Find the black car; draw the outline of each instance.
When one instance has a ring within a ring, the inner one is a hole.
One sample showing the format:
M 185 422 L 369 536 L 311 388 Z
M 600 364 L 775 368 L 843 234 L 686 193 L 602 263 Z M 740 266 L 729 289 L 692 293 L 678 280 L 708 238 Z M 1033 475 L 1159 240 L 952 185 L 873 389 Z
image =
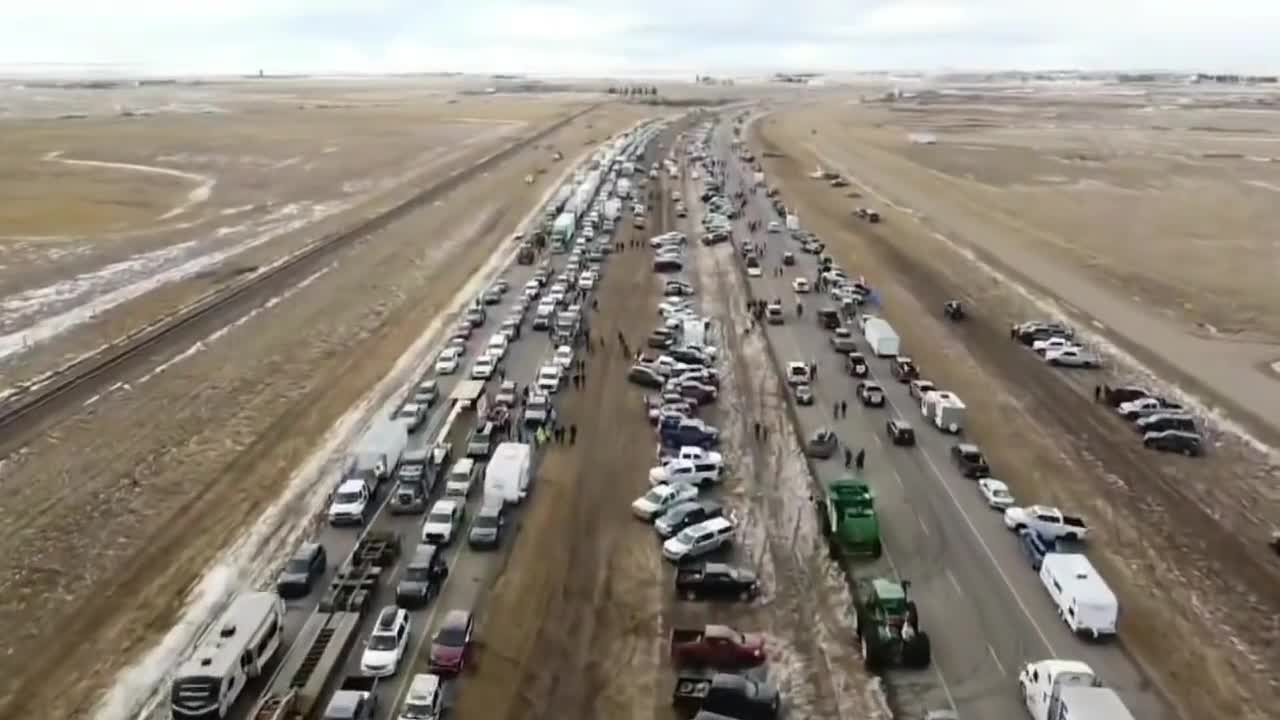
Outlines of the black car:
M 444 561 L 439 545 L 423 543 L 418 545 L 396 589 L 396 605 L 408 609 L 422 607 L 436 594 L 448 573 L 448 568 Z
M 913 446 L 915 443 L 915 435 L 912 426 L 904 420 L 895 418 L 887 421 L 886 426 L 887 433 L 893 445 L 904 446 Z
M 705 563 L 678 568 L 675 583 L 677 595 L 687 600 L 709 599 L 749 601 L 759 594 L 759 581 L 754 572 L 721 563 Z
M 705 367 L 710 366 L 712 362 L 711 358 L 704 353 L 698 350 L 690 348 L 674 348 L 667 352 L 674 360 L 682 363 L 699 365 Z
M 313 542 L 308 542 L 300 546 L 286 563 L 277 582 L 277 592 L 283 599 L 306 597 L 314 583 L 324 572 L 327 566 L 327 553 L 323 545 Z
M 695 719 L 712 720 L 731 718 L 738 720 L 772 720 L 777 717 L 781 704 L 778 690 L 769 684 L 738 675 L 726 673 L 717 673 L 709 677 L 702 674 L 681 674 L 677 679 L 673 694 L 673 706 L 686 712 L 696 711 Z
M 782 257 L 782 262 L 784 266 L 795 266 L 795 258 L 794 254 L 790 252 L 785 252 Z
M 635 365 L 630 368 L 627 377 L 629 381 L 643 387 L 654 389 L 662 389 L 667 379 L 655 369 L 644 365 Z
M 723 507 L 715 501 L 691 501 L 680 503 L 668 509 L 654 521 L 654 529 L 660 537 L 667 538 L 673 537 L 684 529 L 697 524 L 723 515 Z
M 860 352 L 849 352 L 846 357 L 845 366 L 846 370 L 851 376 L 858 377 L 866 377 L 869 371 L 865 357 Z
M 1140 435 L 1145 435 L 1170 431 L 1179 431 L 1187 433 L 1196 433 L 1197 430 L 1194 417 L 1183 412 L 1175 411 L 1152 414 L 1137 420 L 1134 424 L 1135 428 Z
M 982 452 L 978 446 L 970 443 L 961 443 L 951 446 L 951 457 L 964 476 L 973 479 L 990 476 L 990 468 Z
M 1189 457 L 1202 455 L 1203 450 L 1201 437 L 1198 433 L 1179 430 L 1167 430 L 1156 432 L 1149 432 L 1144 435 L 1143 440 L 1144 447 L 1161 451 L 1181 453 Z

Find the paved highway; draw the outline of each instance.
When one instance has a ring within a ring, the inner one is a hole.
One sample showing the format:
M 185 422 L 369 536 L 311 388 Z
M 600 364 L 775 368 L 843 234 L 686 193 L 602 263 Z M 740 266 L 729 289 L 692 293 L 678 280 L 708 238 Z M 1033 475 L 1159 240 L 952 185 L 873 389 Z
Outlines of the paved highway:
M 766 326 L 766 335 L 779 361 L 818 361 L 815 406 L 797 408 L 803 436 L 823 427 L 832 428 L 847 447 L 866 449 L 866 477 L 875 489 L 886 553 L 880 561 L 858 563 L 858 576 L 896 575 L 913 581 L 912 591 L 933 641 L 934 665 L 930 672 L 892 671 L 887 679 L 897 702 L 908 715 L 919 716 L 926 709 L 954 706 L 962 718 L 1020 720 L 1026 716 L 1016 689 L 1016 675 L 1022 663 L 1053 657 L 1086 661 L 1120 694 L 1136 717 L 1154 719 L 1176 717 L 1163 700 L 1149 687 L 1134 664 L 1116 644 L 1093 644 L 1074 637 L 1057 617 L 1056 610 L 997 512 L 986 507 L 973 481 L 964 478 L 950 465 L 949 450 L 956 439 L 926 426 L 905 386 L 892 379 L 887 361 L 874 358 L 858 332 L 859 349 L 868 357 L 872 375 L 886 390 L 888 405 L 882 409 L 864 409 L 854 397 L 855 379 L 845 374 L 841 358 L 830 348 L 828 333 L 817 326 L 816 309 L 831 304 L 817 294 L 794 295 L 791 284 L 795 277 L 816 278 L 816 257 L 801 253 L 797 244 L 781 233 L 769 236 L 762 230 L 752 239 L 765 245 L 764 276 L 747 281 L 754 298 L 781 298 L 788 314 L 784 326 Z M 730 151 L 730 128 L 725 124 L 716 130 L 713 151 L 727 166 L 727 193 L 749 186 L 749 172 Z M 918 431 L 918 447 L 897 449 L 885 441 L 884 422 L 894 414 L 909 419 Z M 749 237 L 746 219 L 779 220 L 762 192 L 748 197 L 749 207 L 735 227 L 735 243 Z M 816 462 L 821 483 L 834 479 L 845 471 L 840 452 L 830 460 Z M 779 278 L 771 275 L 786 251 L 794 252 L 798 262 Z M 849 403 L 847 418 L 834 420 L 832 404 L 840 399 Z M 1008 479 L 1016 490 L 1016 468 L 996 468 L 996 475 Z M 794 315 L 797 300 L 806 305 L 803 319 Z M 844 268 L 856 277 L 857 268 Z
M 450 571 L 437 596 L 424 608 L 413 611 L 410 643 L 399 672 L 377 686 L 378 718 L 393 718 L 412 676 L 416 656 L 425 649 L 446 611 L 458 608 L 476 609 L 484 591 L 493 584 L 513 543 L 518 541 L 521 513 L 510 513 L 500 549 L 485 551 L 471 549 L 466 542 L 467 530 L 481 503 L 482 478 L 469 497 L 464 525 L 445 555 Z M 537 263 L 531 266 L 510 265 L 499 272 L 511 285 L 499 305 L 489 306 L 487 324 L 475 331 L 467 346 L 467 356 L 456 374 L 438 377 L 440 397 L 423 426 L 409 437 L 408 449 L 429 447 L 445 427 L 450 408 L 448 398 L 460 380 L 467 379 L 472 362 L 506 317 L 537 268 Z M 335 674 L 335 686 L 344 676 L 358 674 L 360 657 L 379 608 L 394 604 L 394 591 L 405 562 L 418 542 L 424 515 L 392 515 L 385 505 L 395 481 L 387 481 L 378 489 L 375 501 L 378 511 L 367 527 L 381 531 L 393 531 L 401 534 L 401 557 L 379 583 L 370 611 L 363 620 L 350 654 Z M 289 601 L 284 637 L 286 654 L 341 563 L 349 556 L 362 531 L 355 528 L 337 528 L 324 524 L 314 539 L 325 545 L 331 563 L 308 597 Z M 523 385 L 534 380 L 537 368 L 549 360 L 555 348 L 545 333 L 530 329 L 531 307 L 518 340 L 511 344 L 501 365 L 507 377 Z M 397 429 L 389 418 L 402 399 L 396 398 L 378 413 L 377 418 L 349 451 L 385 448 L 385 439 Z M 455 420 L 448 435 L 455 459 L 465 455 L 464 442 L 475 421 L 474 411 L 465 411 Z M 256 683 L 242 695 L 229 717 L 241 720 L 249 715 L 264 687 Z M 538 259 L 550 258 L 557 272 L 562 270 L 568 255 L 544 255 Z M 442 495 L 444 482 L 438 482 L 427 507 Z M 323 710 L 327 697 L 317 704 L 317 712 Z M 607 260 L 600 274 L 607 280 Z M 536 483 L 530 501 L 536 500 Z M 337 483 L 337 476 L 323 480 Z

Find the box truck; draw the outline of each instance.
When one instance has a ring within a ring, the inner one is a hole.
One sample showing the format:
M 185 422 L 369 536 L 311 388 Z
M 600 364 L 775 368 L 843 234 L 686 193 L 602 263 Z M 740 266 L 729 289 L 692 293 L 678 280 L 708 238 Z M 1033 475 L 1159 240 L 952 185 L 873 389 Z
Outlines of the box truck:
M 1029 663 L 1019 672 L 1018 684 L 1027 710 L 1034 720 L 1134 720 L 1134 717 L 1114 690 L 1103 686 L 1089 665 L 1079 661 L 1052 659 Z
M 790 232 L 795 232 L 800 230 L 800 224 L 798 215 L 793 214 L 787 214 L 785 220 L 785 229 Z
M 504 442 L 499 444 L 492 453 L 485 470 L 484 493 L 485 502 L 500 501 L 507 504 L 516 504 L 522 502 L 528 493 L 532 469 L 532 454 L 530 445 L 523 443 Z
M 866 321 L 863 329 L 864 335 L 875 354 L 880 357 L 889 357 L 899 355 L 900 341 L 897 334 L 888 322 L 880 318 L 872 318 Z

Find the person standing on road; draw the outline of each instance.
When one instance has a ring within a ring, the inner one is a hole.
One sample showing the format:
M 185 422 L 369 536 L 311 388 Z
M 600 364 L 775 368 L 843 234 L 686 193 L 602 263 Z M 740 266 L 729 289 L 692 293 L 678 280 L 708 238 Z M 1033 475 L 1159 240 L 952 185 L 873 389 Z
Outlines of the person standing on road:
M 850 449 L 846 448 L 844 450 L 844 466 L 846 469 L 850 468 L 853 459 L 853 455 Z
M 864 468 L 865 456 L 865 449 L 859 449 L 855 459 L 856 470 L 860 471 Z
M 753 423 L 754 429 L 754 436 L 757 441 L 760 441 L 762 436 L 761 429 L 761 424 L 757 421 Z
M 833 419 L 839 419 L 840 415 L 840 405 L 838 401 L 833 404 Z
M 847 401 L 842 400 L 840 403 L 841 412 L 841 416 L 847 419 L 847 411 L 848 405 Z
M 570 445 L 576 444 L 577 430 L 576 424 L 571 424 L 569 428 L 570 438 Z
M 1099 403 L 1101 401 L 1101 397 L 1102 389 L 1100 385 L 1095 385 L 1094 392 L 1094 399 L 1095 403 Z

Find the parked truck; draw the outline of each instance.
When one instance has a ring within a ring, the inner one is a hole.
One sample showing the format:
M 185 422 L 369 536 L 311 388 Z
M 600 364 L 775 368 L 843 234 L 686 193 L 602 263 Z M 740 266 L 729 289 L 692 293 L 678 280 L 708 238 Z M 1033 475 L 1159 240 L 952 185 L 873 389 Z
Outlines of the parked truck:
M 1050 659 L 1026 664 L 1021 670 L 1018 679 L 1019 688 L 1026 708 L 1033 720 L 1134 720 L 1134 717 L 1114 690 L 1104 687 L 1090 666 L 1083 662 L 1071 660 Z
M 702 628 L 676 628 L 672 630 L 670 651 L 673 664 L 677 667 L 703 667 L 730 671 L 762 665 L 766 659 L 763 636 L 755 634 L 744 634 L 726 625 L 708 625 Z
M 863 326 L 863 333 L 874 353 L 880 357 L 892 357 L 898 355 L 900 348 L 900 339 L 896 332 L 889 323 L 881 318 L 874 317 L 867 320 Z
M 1010 507 L 1004 511 L 1004 521 L 1007 528 L 1015 532 L 1029 528 L 1044 538 L 1050 540 L 1061 539 L 1071 541 L 1083 540 L 1088 536 L 1089 530 L 1086 522 L 1082 517 L 1065 514 L 1059 508 L 1040 505 L 1033 505 L 1024 507 Z
M 827 484 L 824 497 L 818 501 L 819 520 L 832 552 L 837 557 L 855 555 L 881 556 L 882 548 L 874 499 L 874 494 L 867 484 L 854 475 L 846 475 Z
M 728 673 L 681 673 L 677 678 L 672 697 L 673 705 L 676 709 L 690 715 L 700 712 L 744 720 L 770 720 L 777 717 L 781 703 L 778 689 L 766 682 Z

